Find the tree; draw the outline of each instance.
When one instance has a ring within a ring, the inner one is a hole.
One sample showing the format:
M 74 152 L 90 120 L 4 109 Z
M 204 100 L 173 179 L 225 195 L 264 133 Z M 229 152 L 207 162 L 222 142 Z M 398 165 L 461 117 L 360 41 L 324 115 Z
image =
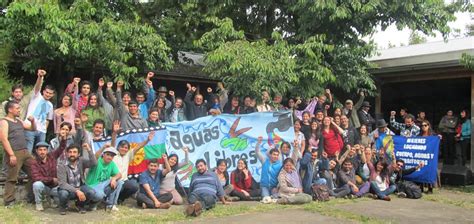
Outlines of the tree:
M 113 79 L 133 80 L 136 74 L 146 69 L 169 69 L 173 63 L 169 56 L 170 49 L 165 42 L 155 31 L 151 26 L 139 22 L 138 14 L 136 14 L 130 1 L 112 1 L 100 0 L 96 1 L 78 0 L 76 1 L 50 1 L 34 4 L 19 2 L 12 3 L 8 6 L 7 13 L 2 22 L 5 26 L 3 34 L 4 40 L 10 40 L 13 52 L 12 57 L 21 61 L 23 70 L 31 72 L 40 67 L 46 68 L 49 74 L 60 80 L 65 80 L 64 74 L 71 75 L 80 72 L 84 67 L 93 73 L 102 73 L 113 75 Z
M 466 67 L 467 68 L 473 71 L 474 71 L 474 55 L 466 53 L 463 53 L 461 58 L 460 63 Z
M 428 42 L 427 41 L 426 37 L 423 36 L 416 31 L 411 31 L 409 38 L 408 45 L 413 45 L 420 44 Z

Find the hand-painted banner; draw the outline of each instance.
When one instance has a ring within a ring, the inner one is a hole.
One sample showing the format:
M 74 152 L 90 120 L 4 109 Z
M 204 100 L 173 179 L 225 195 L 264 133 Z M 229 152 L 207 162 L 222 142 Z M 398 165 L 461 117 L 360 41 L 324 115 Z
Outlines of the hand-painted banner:
M 236 170 L 238 159 L 245 159 L 254 178 L 259 182 L 261 173 L 261 165 L 254 150 L 259 136 L 263 137 L 264 143 L 260 146 L 263 153 L 284 141 L 292 142 L 294 139 L 294 131 L 290 112 L 285 111 L 283 112 L 277 112 L 255 113 L 244 115 L 236 115 L 224 114 L 216 116 L 209 116 L 200 118 L 195 120 L 176 123 L 164 123 L 168 132 L 168 138 L 166 144 L 168 153 L 177 153 L 181 161 L 184 157 L 184 153 L 181 149 L 185 146 L 189 147 L 189 160 L 193 163 L 198 159 L 205 159 L 209 167 L 216 167 L 216 163 L 218 159 L 226 159 L 229 171 Z M 185 172 L 180 173 L 179 177 L 183 186 L 188 186 L 191 175 L 195 172 L 194 164 L 190 164 L 185 168 Z
M 385 136 L 383 140 L 388 152 L 394 150 L 396 159 L 402 159 L 405 163 L 405 169 L 415 167 L 423 162 L 425 166 L 413 173 L 404 177 L 404 179 L 420 183 L 434 183 L 436 182 L 438 167 L 438 155 L 440 140 L 438 136 L 420 137 L 412 137 L 408 138 L 401 136 Z
M 127 140 L 130 144 L 130 149 L 134 149 L 133 148 L 147 139 L 150 132 L 153 131 L 155 132 L 153 139 L 149 141 L 147 145 L 136 152 L 133 161 L 129 165 L 128 174 L 131 175 L 138 174 L 146 170 L 148 164 L 147 160 L 155 158 L 160 159 L 165 152 L 166 154 L 166 142 L 167 132 L 165 128 L 155 127 L 157 128 L 151 127 L 153 128 L 147 128 L 143 130 L 129 130 L 118 135 L 117 138 L 115 148 L 123 140 Z M 111 141 L 111 137 L 107 137 L 109 138 L 98 141 L 94 141 L 93 149 L 96 151 L 102 147 L 106 143 Z
M 168 154 L 178 154 L 181 163 L 185 158 L 183 150 L 180 150 L 185 146 L 189 148 L 189 164 L 181 169 L 178 173 L 181 183 L 185 186 L 189 185 L 190 178 L 195 171 L 194 162 L 198 159 L 205 159 L 209 167 L 216 167 L 217 160 L 222 159 L 226 159 L 229 172 L 235 170 L 239 159 L 245 159 L 248 163 L 248 167 L 256 181 L 260 181 L 261 165 L 254 150 L 259 136 L 262 136 L 264 141 L 260 147 L 262 152 L 264 153 L 271 148 L 275 147 L 284 141 L 293 142 L 294 138 L 294 132 L 291 112 L 283 111 L 285 112 L 275 112 L 255 113 L 244 115 L 236 115 L 224 114 L 216 116 L 209 116 L 190 121 L 163 124 L 166 129 L 157 129 L 153 128 L 142 130 L 134 130 L 119 134 L 116 145 L 122 140 L 126 140 L 130 142 L 131 148 L 146 139 L 150 130 L 155 130 L 155 135 L 152 141 L 147 144 L 144 148 L 137 152 L 129 167 L 129 174 L 136 174 L 145 170 L 147 165 L 146 159 L 151 158 L 161 158 L 165 146 Z M 94 142 L 94 150 L 98 149 L 107 142 L 110 142 L 110 136 L 106 139 Z

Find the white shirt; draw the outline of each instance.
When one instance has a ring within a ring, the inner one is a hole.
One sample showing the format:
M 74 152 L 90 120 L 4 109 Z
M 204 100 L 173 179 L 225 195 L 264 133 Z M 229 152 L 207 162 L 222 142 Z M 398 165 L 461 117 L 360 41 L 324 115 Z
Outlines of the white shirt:
M 44 99 L 44 98 L 39 91 L 35 96 L 33 90 L 31 94 L 32 96 L 31 100 L 28 106 L 26 118 L 30 116 L 34 116 L 35 122 L 36 130 L 40 132 L 45 133 L 47 132 L 46 121 L 49 120 L 53 120 L 54 115 L 53 106 L 51 102 Z M 30 125 L 32 123 L 27 119 L 25 119 L 26 124 Z
M 113 161 L 117 166 L 121 175 L 122 175 L 121 180 L 125 180 L 124 181 L 128 179 L 128 170 L 129 164 L 133 159 L 133 151 L 131 148 L 126 154 L 122 156 L 119 154 L 115 156 L 114 155 Z

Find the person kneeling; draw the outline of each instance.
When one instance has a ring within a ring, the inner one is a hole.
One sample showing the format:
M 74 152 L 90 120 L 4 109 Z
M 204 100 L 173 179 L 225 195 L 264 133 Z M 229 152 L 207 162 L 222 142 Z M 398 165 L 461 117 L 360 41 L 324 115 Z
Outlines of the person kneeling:
M 163 158 L 165 164 L 165 168 L 163 171 L 158 169 L 158 161 L 155 159 L 150 160 L 148 166 L 147 170 L 140 174 L 139 179 L 140 188 L 137 197 L 137 205 L 145 209 L 148 208 L 155 208 L 166 209 L 170 208 L 173 197 L 172 193 L 166 193 L 160 194 L 160 184 L 164 177 L 169 173 L 171 169 L 166 155 L 164 153 Z
M 303 193 L 303 189 L 301 180 L 299 174 L 296 170 L 294 162 L 292 158 L 286 158 L 283 163 L 283 168 L 280 172 L 278 176 L 279 185 L 278 190 L 279 195 L 281 198 L 277 200 L 277 203 L 282 204 L 301 204 L 308 203 L 312 201 L 312 196 L 307 194 Z
M 84 144 L 83 147 L 87 152 L 88 158 L 80 157 L 79 148 L 73 145 L 69 146 L 66 150 L 67 159 L 66 163 L 58 163 L 57 175 L 59 184 L 58 194 L 59 196 L 59 209 L 61 215 L 65 215 L 67 206 L 69 200 L 76 200 L 76 205 L 82 215 L 86 212 L 85 207 L 87 205 L 99 203 L 100 199 L 94 198 L 95 194 L 93 189 L 85 184 L 85 174 L 84 176 L 85 169 L 95 166 L 97 162 L 96 158 L 93 153 L 88 144 Z
M 206 162 L 202 159 L 198 159 L 196 162 L 196 167 L 198 172 L 193 174 L 191 181 L 189 190 L 190 192 L 188 199 L 189 204 L 186 209 L 186 214 L 189 216 L 196 216 L 200 215 L 203 209 L 207 210 L 214 207 L 218 198 L 225 205 L 230 203 L 225 200 L 224 195 L 225 195 L 224 190 L 216 174 L 208 171 Z

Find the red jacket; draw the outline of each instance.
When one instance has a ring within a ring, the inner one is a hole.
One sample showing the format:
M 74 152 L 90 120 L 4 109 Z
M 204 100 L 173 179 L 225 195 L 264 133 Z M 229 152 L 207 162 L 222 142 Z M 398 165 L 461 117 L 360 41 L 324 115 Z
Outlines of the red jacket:
M 335 156 L 335 154 L 336 152 L 341 150 L 343 146 L 343 142 L 342 137 L 339 133 L 331 128 L 330 127 L 329 132 L 326 133 L 323 129 L 322 134 L 322 136 L 324 140 L 324 149 L 327 154 L 331 157 Z
M 57 159 L 63 152 L 66 147 L 66 140 L 62 140 L 59 147 L 53 151 L 47 154 L 46 162 L 43 162 L 38 156 L 33 162 L 31 168 L 31 174 L 33 182 L 42 181 L 46 185 L 50 187 L 54 187 L 56 186 L 53 181 L 53 178 L 57 178 Z
M 251 190 L 252 181 L 252 177 L 250 172 L 248 173 L 248 177 L 249 178 L 245 179 L 245 175 L 237 170 L 236 170 L 231 173 L 231 183 L 236 191 L 240 192 L 243 190 L 247 191 L 247 192 Z

